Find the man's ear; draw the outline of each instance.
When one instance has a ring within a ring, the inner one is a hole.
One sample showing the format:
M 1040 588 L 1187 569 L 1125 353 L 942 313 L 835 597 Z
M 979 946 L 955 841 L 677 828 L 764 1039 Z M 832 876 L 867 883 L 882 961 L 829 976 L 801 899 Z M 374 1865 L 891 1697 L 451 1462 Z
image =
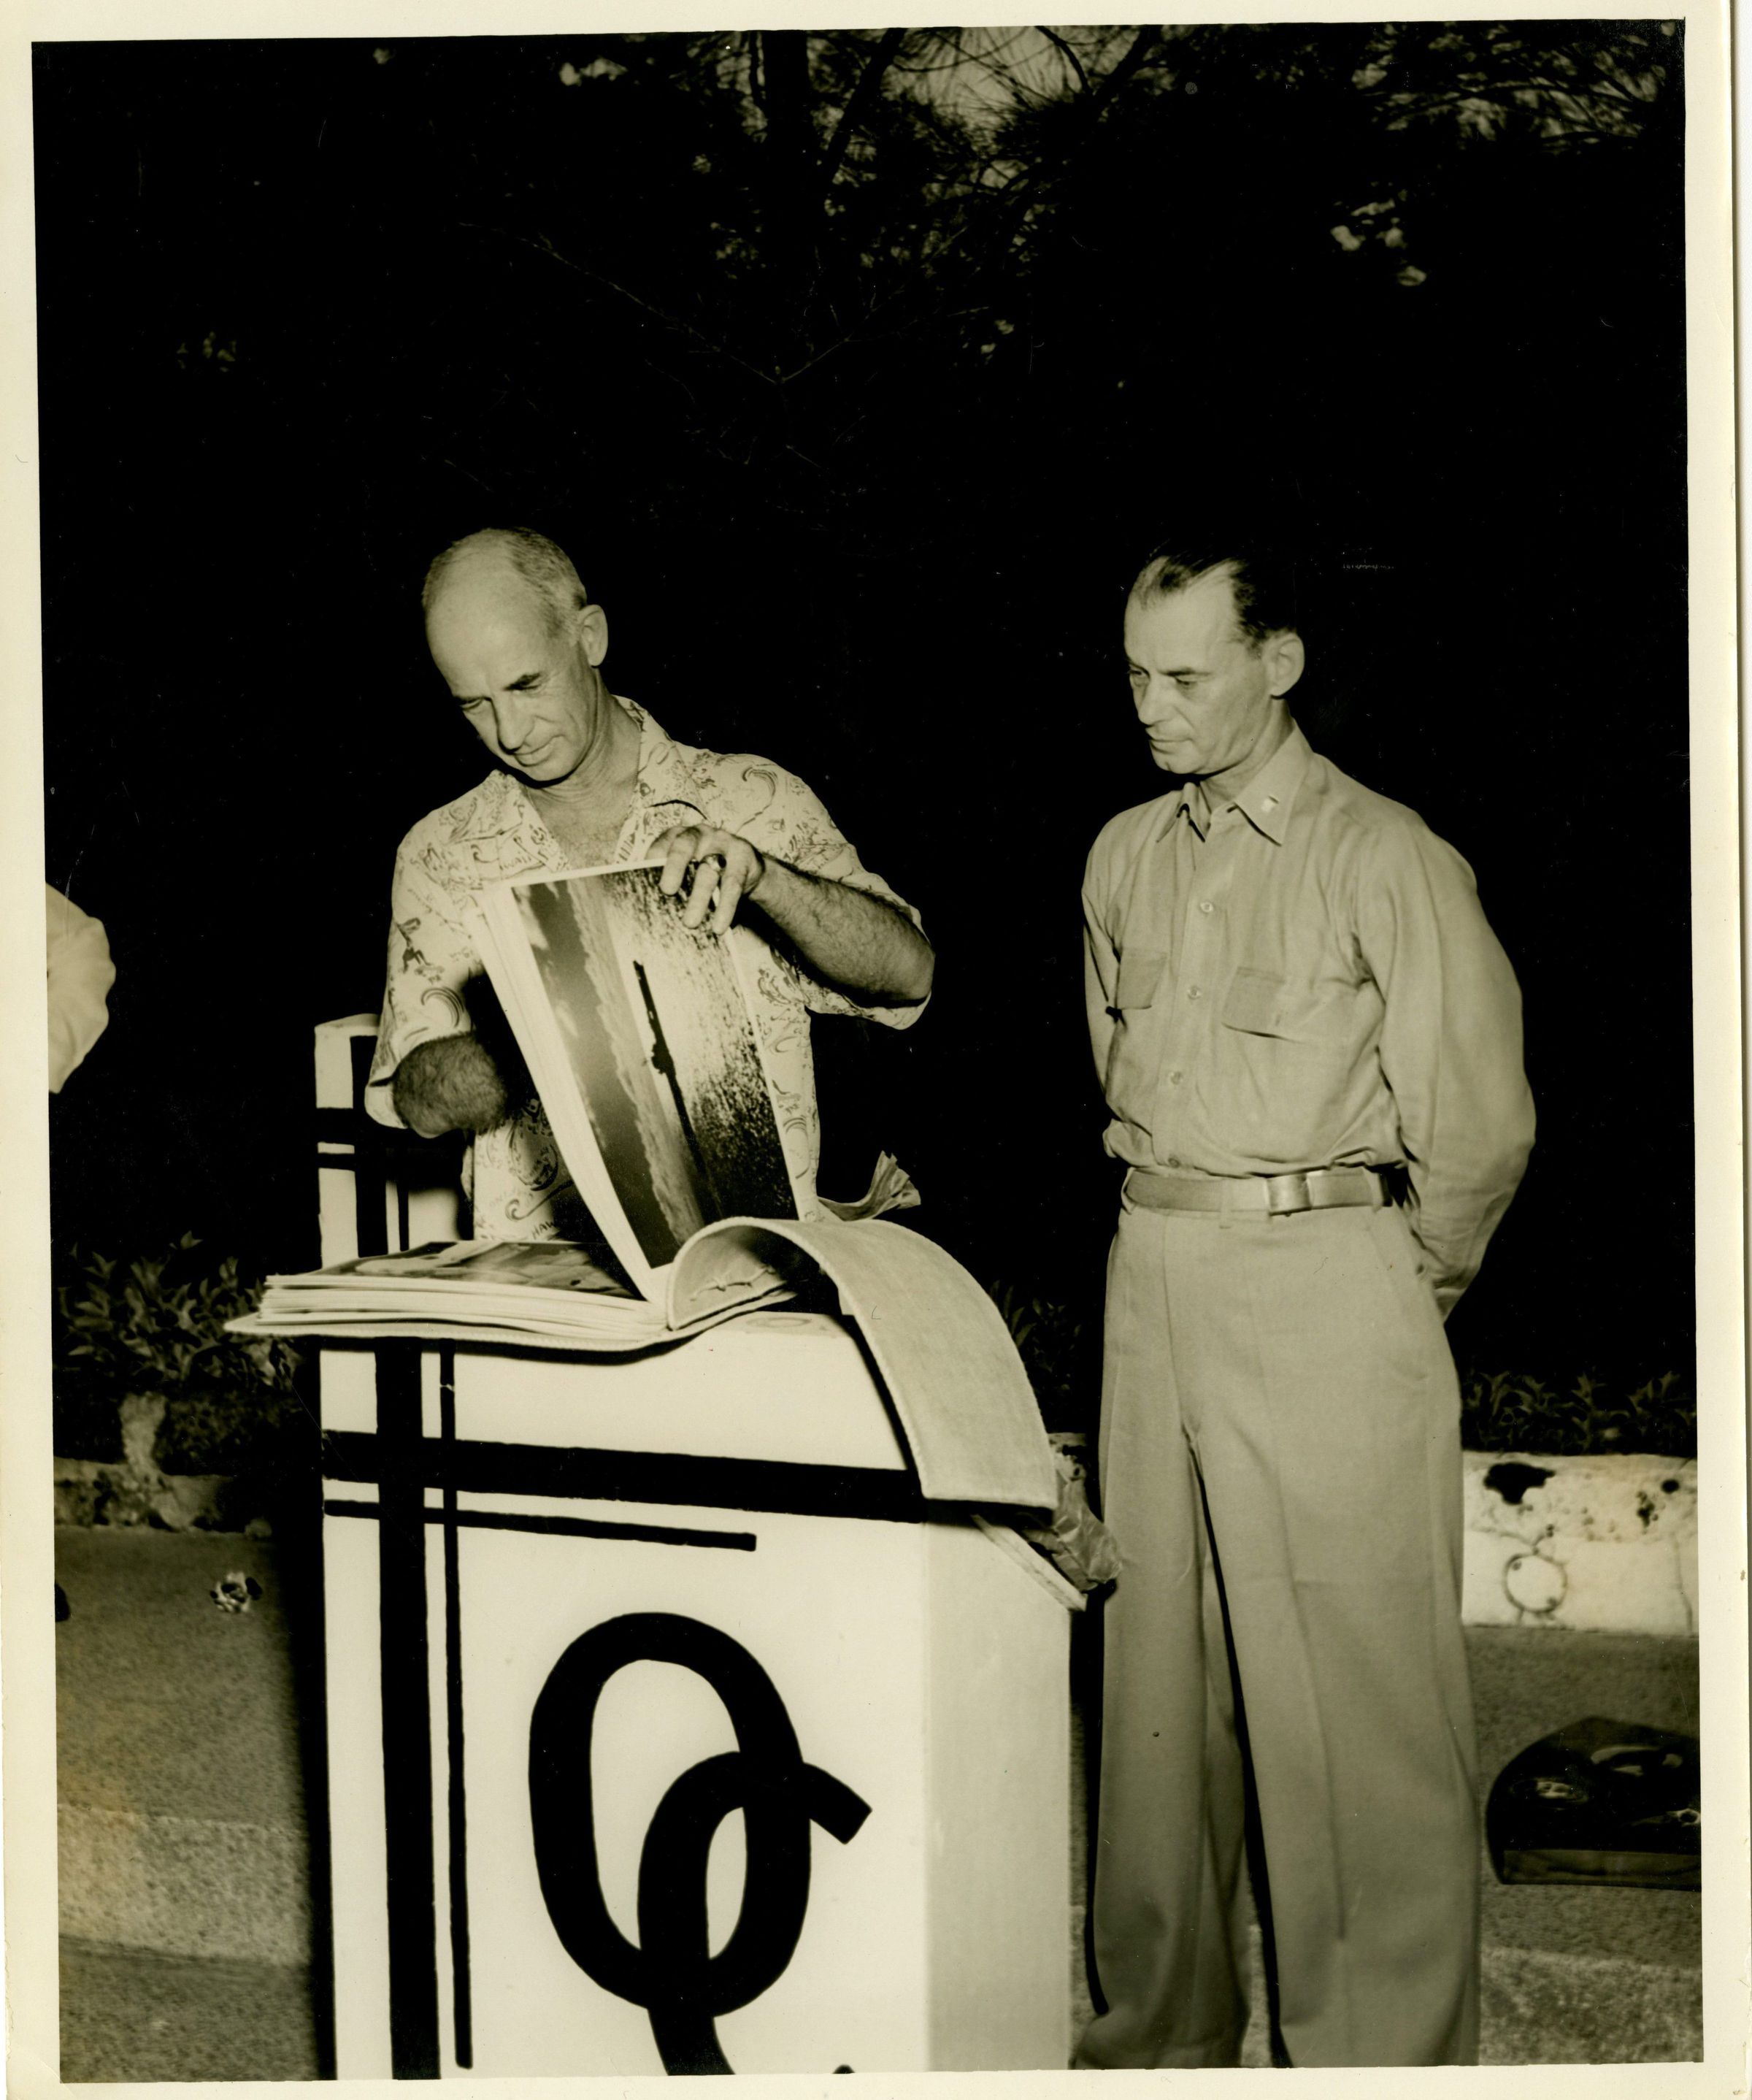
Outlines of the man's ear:
M 1268 637 L 1263 648 L 1272 696 L 1280 698 L 1288 694 L 1301 679 L 1305 666 L 1305 650 L 1301 637 L 1292 629 Z
M 593 668 L 599 666 L 605 657 L 608 647 L 608 629 L 605 614 L 602 607 L 594 603 L 588 603 L 579 608 L 574 616 L 574 635 L 588 663 Z

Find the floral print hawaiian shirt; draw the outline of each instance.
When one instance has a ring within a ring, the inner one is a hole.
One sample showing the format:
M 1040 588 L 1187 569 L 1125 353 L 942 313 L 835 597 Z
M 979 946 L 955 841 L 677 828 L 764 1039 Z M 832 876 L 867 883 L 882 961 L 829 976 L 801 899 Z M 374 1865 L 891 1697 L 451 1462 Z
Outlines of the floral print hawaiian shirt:
M 365 1103 L 374 1120 L 400 1128 L 390 1083 L 401 1061 L 416 1044 L 471 1030 L 464 987 L 482 975 L 478 893 L 485 884 L 530 874 L 563 872 L 574 864 L 543 823 L 515 777 L 496 770 L 478 787 L 421 819 L 403 839 L 394 862 L 386 989 Z M 805 872 L 889 899 L 918 924 L 920 916 L 863 864 L 812 791 L 798 778 L 759 757 L 716 753 L 674 742 L 641 708 L 619 699 L 641 730 L 635 805 L 616 841 L 615 862 L 645 858 L 656 839 L 670 828 L 699 820 L 746 837 L 758 849 Z M 809 1014 L 850 1015 L 901 1028 L 916 1019 L 923 1004 L 867 1008 L 817 982 L 750 932 L 759 951 L 751 995 L 799 1212 L 812 1215 L 819 1135 L 809 1034 Z M 583 1207 L 539 1100 L 530 1095 L 504 1125 L 477 1138 L 472 1149 L 473 1233 L 478 1238 L 586 1238 Z

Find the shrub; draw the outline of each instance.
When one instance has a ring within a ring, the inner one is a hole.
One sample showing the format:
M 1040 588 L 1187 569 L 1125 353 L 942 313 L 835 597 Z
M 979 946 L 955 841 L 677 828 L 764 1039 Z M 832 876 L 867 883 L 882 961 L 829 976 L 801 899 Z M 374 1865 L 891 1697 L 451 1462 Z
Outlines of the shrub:
M 297 1352 L 287 1340 L 229 1335 L 224 1324 L 253 1309 L 255 1290 L 240 1277 L 235 1255 L 217 1259 L 194 1236 L 186 1233 L 161 1255 L 140 1255 L 125 1264 L 103 1253 L 73 1251 L 65 1257 L 55 1291 L 53 1343 L 57 1452 L 67 1457 L 117 1458 L 116 1410 L 124 1397 L 161 1398 L 165 1403 L 156 1457 L 167 1471 L 230 1474 L 269 1462 L 280 1435 L 306 1416 L 297 1385 Z
M 1665 1373 L 1620 1398 L 1608 1386 L 1584 1374 L 1565 1391 L 1523 1373 L 1472 1373 L 1462 1379 L 1462 1441 L 1467 1449 L 1481 1451 L 1517 1450 L 1562 1456 L 1580 1456 L 1622 1452 L 1689 1457 L 1696 1454 L 1696 1400 L 1675 1372 Z
M 1473 1371 L 1462 1378 L 1462 1442 L 1469 1449 L 1493 1452 L 1515 1450 L 1563 1456 L 1641 1452 L 1682 1458 L 1696 1454 L 1696 1399 L 1677 1372 L 1666 1372 L 1620 1396 L 1605 1382 L 1583 1374 L 1565 1389 L 1524 1373 Z M 1094 1430 L 1100 1385 L 1099 1317 L 1086 1321 L 1065 1304 L 1015 1282 L 987 1286 L 1012 1336 L 1049 1429 Z
M 1065 1304 L 1012 1283 L 988 1286 L 988 1291 L 1006 1322 L 1034 1392 L 1045 1426 L 1051 1430 L 1092 1430 L 1100 1388 L 1099 1321 L 1087 1322 Z

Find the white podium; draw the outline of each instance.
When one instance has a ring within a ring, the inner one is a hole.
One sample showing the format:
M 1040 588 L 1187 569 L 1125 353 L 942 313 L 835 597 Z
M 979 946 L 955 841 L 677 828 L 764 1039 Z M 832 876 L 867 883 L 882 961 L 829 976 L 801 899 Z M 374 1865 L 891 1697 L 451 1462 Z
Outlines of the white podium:
M 1069 2037 L 1067 1589 L 1043 1561 L 979 1528 L 973 1503 L 931 1502 L 857 1332 L 821 1313 L 764 1312 L 641 1355 L 597 1357 L 410 1340 L 322 1348 L 328 1727 L 337 2073 L 343 2077 L 1063 2068 Z

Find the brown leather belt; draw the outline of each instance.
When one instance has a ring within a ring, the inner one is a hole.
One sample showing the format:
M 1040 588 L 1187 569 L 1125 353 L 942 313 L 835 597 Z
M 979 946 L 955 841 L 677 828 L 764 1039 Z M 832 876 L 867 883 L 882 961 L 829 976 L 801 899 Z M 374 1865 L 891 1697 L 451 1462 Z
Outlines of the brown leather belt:
M 1242 1212 L 1279 1215 L 1336 1207 L 1357 1206 L 1382 1207 L 1393 1200 L 1380 1174 L 1365 1168 L 1333 1168 L 1267 1176 L 1218 1177 L 1170 1176 L 1142 1172 L 1134 1168 L 1125 1179 L 1125 1195 L 1136 1206 L 1160 1211 L 1215 1213 Z

